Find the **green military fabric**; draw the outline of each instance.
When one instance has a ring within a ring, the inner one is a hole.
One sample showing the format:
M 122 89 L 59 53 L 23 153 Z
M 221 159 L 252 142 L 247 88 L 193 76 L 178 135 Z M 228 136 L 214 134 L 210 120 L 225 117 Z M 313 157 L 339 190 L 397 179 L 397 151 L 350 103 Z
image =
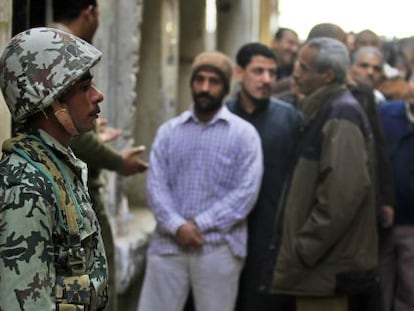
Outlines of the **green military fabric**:
M 56 308 L 57 285 L 63 277 L 69 277 L 73 274 L 67 262 L 68 256 L 68 251 L 72 244 L 68 242 L 68 232 L 59 219 L 59 206 L 50 181 L 40 171 L 38 167 L 10 149 L 10 144 L 4 144 L 3 150 L 4 154 L 0 166 L 0 310 L 52 310 Z M 105 307 L 106 299 L 107 266 L 105 253 L 99 225 L 95 214 L 92 209 L 86 185 L 86 165 L 77 159 L 70 150 L 65 148 L 53 138 L 44 131 L 40 130 L 31 133 L 43 142 L 59 160 L 73 191 L 72 194 L 79 204 L 80 219 L 79 226 L 81 245 L 85 251 L 85 260 L 86 274 L 90 280 L 91 290 L 94 294 L 91 298 L 96 304 L 98 309 Z
M 102 199 L 101 189 L 104 184 L 101 172 L 102 169 L 116 171 L 120 169 L 123 160 L 121 155 L 109 146 L 100 140 L 96 132 L 92 131 L 82 134 L 75 138 L 71 143 L 71 147 L 75 154 L 88 165 L 88 186 L 93 208 L 95 211 L 102 230 L 102 234 L 108 265 L 108 311 L 117 311 L 117 305 L 116 278 L 115 253 L 115 249 L 109 217 L 105 208 L 103 197 Z
M 58 159 L 54 160 L 54 154 L 42 141 L 42 140 L 33 135 L 29 136 L 25 134 L 20 133 L 6 142 L 3 149 L 7 152 L 14 152 L 20 155 L 39 170 L 49 181 L 52 186 L 55 197 L 57 201 L 59 221 L 61 226 L 71 235 L 79 235 L 79 226 L 81 226 L 82 217 L 80 214 L 79 206 L 73 202 L 77 199 L 71 196 L 72 192 L 67 190 L 68 186 L 66 185 L 69 181 L 65 179 L 66 174 L 63 174 L 62 168 Z
M 101 173 L 101 169 L 106 169 L 112 171 L 117 171 L 122 167 L 123 159 L 119 152 L 118 152 L 100 140 L 96 132 L 91 131 L 78 135 L 71 143 L 71 148 L 78 158 L 85 162 L 88 167 L 88 187 L 91 189 L 102 188 L 103 184 Z

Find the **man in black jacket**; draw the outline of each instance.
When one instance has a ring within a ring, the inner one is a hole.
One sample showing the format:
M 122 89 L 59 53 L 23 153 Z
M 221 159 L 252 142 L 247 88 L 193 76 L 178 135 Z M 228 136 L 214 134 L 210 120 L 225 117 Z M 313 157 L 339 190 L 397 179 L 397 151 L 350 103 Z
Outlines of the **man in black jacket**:
M 290 164 L 295 143 L 295 136 L 301 122 L 301 118 L 298 112 L 289 104 L 271 97 L 276 80 L 276 60 L 272 51 L 261 43 L 248 43 L 240 48 L 236 56 L 237 65 L 235 71 L 236 78 L 240 86 L 240 90 L 233 99 L 227 103 L 228 109 L 254 125 L 261 138 L 264 161 L 264 172 L 261 188 L 258 199 L 254 208 L 248 217 L 248 247 L 246 260 L 239 284 L 237 310 L 257 310 L 266 311 L 283 310 L 287 311 L 294 310 L 294 301 L 288 297 L 276 295 L 269 295 L 264 290 L 261 278 L 261 268 L 266 257 L 268 247 L 272 234 L 273 223 L 277 210 L 279 198 Z

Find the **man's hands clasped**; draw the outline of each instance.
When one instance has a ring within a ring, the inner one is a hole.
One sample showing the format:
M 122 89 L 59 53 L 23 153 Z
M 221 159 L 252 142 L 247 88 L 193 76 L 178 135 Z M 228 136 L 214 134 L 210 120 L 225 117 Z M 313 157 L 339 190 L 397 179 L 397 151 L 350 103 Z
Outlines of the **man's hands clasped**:
M 201 247 L 203 245 L 204 241 L 203 236 L 194 222 L 190 220 L 191 221 L 188 221 L 184 224 L 179 227 L 176 233 L 176 240 L 177 242 L 181 247 L 193 249 L 197 249 Z

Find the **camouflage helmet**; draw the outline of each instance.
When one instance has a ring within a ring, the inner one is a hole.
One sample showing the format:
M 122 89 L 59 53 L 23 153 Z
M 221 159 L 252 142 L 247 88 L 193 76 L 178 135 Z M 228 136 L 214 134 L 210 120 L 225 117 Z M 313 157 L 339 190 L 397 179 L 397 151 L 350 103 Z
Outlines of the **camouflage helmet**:
M 51 105 L 56 99 L 79 79 L 100 60 L 102 53 L 97 49 L 85 41 L 61 30 L 43 27 L 28 29 L 18 34 L 11 39 L 0 58 L 0 87 L 15 123 L 24 123 L 27 118 Z

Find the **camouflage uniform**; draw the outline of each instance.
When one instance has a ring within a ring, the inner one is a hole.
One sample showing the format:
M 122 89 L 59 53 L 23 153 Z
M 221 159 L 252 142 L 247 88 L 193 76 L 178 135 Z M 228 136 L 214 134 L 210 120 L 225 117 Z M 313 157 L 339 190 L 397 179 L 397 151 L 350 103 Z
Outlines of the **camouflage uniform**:
M 88 187 L 92 202 L 92 205 L 97 215 L 101 227 L 108 264 L 108 311 L 115 311 L 118 309 L 117 304 L 116 277 L 115 246 L 110 221 L 110 217 L 106 209 L 102 192 L 104 181 L 102 169 L 113 171 L 119 171 L 123 163 L 123 159 L 121 154 L 109 145 L 101 141 L 96 131 L 79 134 L 71 143 L 71 147 L 77 157 L 86 163 L 88 167 Z M 70 29 L 61 23 L 51 23 L 50 27 L 62 30 L 70 33 Z
M 30 116 L 48 107 L 64 92 L 100 60 L 101 54 L 98 50 L 82 40 L 63 32 L 46 28 L 35 28 L 15 36 L 6 48 L 0 60 L 0 85 L 14 122 L 22 127 L 21 134 L 3 143 L 4 155 L 0 162 L 0 310 L 104 310 L 106 302 L 107 263 L 99 225 L 92 207 L 86 184 L 87 166 L 75 157 L 71 150 L 65 147 L 43 130 L 29 129 L 26 123 Z
M 68 234 L 60 220 L 56 199 L 53 195 L 53 189 L 48 181 L 39 170 L 4 144 L 3 150 L 5 154 L 0 163 L 1 176 L 0 181 L 0 252 L 1 256 L 0 267 L 0 310 L 51 310 L 55 308 L 55 285 L 57 281 L 57 276 L 69 276 L 71 269 L 67 265 L 67 255 L 69 247 L 67 240 Z M 86 184 L 86 165 L 77 159 L 70 150 L 65 148 L 45 132 L 40 130 L 39 134 L 35 133 L 45 144 L 51 148 L 57 157 L 61 160 L 71 182 L 75 197 L 80 204 L 80 209 L 82 224 L 80 230 L 82 247 L 86 250 L 86 272 L 90 277 L 94 287 L 98 293 L 98 305 L 104 305 L 104 291 L 106 284 L 106 260 L 98 222 L 91 206 Z

